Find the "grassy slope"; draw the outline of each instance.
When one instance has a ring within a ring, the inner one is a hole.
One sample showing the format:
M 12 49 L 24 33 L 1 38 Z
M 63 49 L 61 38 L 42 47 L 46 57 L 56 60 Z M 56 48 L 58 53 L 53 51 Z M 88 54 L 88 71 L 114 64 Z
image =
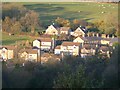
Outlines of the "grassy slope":
M 66 2 L 60 3 L 34 3 L 26 2 L 28 3 L 23 2 L 25 3 L 15 3 L 18 4 L 18 5 L 21 4 L 25 5 L 25 7 L 26 7 L 33 10 L 37 11 L 40 15 L 40 22 L 45 26 L 52 24 L 52 23 L 57 17 L 61 17 L 72 20 L 75 19 L 86 19 L 87 21 L 91 21 L 91 22 L 95 20 L 95 19 L 99 19 L 108 13 L 112 13 L 112 14 L 118 11 L 117 7 L 118 8 L 116 4 L 103 4 L 104 6 L 100 3 L 97 4 L 97 3 L 69 3 L 70 2 L 64 3 Z M 5 45 L 15 44 L 16 41 L 29 40 L 30 38 L 26 36 L 22 37 L 24 36 L 13 35 L 15 36 L 8 36 L 7 34 L 3 33 L 2 34 L 2 44 Z M 107 12 L 103 14 L 101 12 Z M 107 8 L 104 8 L 102 7 L 106 7 Z M 77 11 L 82 11 L 80 12 Z
M 18 41 L 29 40 L 30 38 L 26 36 L 22 37 L 24 36 L 20 36 L 16 35 L 10 36 L 7 34 L 2 32 L 2 45 L 14 45 L 16 41 Z M 1 32 L 0 31 L 0 33 L 1 33 Z
M 55 19 L 58 17 L 62 17 L 70 20 L 77 19 L 86 19 L 88 21 L 92 21 L 96 19 L 98 19 L 102 17 L 108 13 L 113 13 L 117 12 L 118 9 L 117 4 L 113 4 L 101 3 L 103 4 L 99 3 L 84 3 L 80 2 L 74 3 L 60 3 L 56 2 L 58 3 L 21 3 L 24 4 L 27 8 L 37 11 L 40 15 L 40 21 L 44 24 L 42 25 L 46 26 L 52 23 L 54 20 Z M 101 13 L 104 12 L 106 13 Z M 103 5 L 105 6 L 102 6 Z M 106 8 L 103 8 L 104 7 Z

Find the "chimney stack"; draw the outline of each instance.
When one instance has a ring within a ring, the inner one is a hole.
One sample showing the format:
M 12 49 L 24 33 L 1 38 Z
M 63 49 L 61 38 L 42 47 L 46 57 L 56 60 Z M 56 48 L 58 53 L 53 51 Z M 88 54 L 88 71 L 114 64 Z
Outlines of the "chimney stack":
M 98 46 L 98 44 L 96 44 L 96 49 Z
M 55 47 L 55 38 L 52 38 L 52 49 L 56 48 Z
M 102 36 L 102 38 L 106 38 L 106 34 L 102 34 L 101 38 Z
M 84 33 L 82 36 L 85 37 Z
M 88 34 L 88 37 L 90 37 L 90 33 L 88 32 L 87 36 Z
M 97 32 L 96 36 L 99 37 L 99 34 Z
M 116 36 L 112 35 L 112 39 L 113 38 Z
M 94 32 L 93 35 L 92 33 L 93 37 L 95 36 Z
M 83 47 L 83 43 L 81 43 L 81 47 Z
M 109 38 L 109 35 L 107 35 L 107 38 Z

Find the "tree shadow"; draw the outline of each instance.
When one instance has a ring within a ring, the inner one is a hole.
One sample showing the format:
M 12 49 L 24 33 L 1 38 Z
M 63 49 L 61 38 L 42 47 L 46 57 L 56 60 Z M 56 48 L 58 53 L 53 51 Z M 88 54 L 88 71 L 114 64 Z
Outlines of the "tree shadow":
M 45 12 L 50 12 L 53 11 L 51 12 L 55 11 L 64 10 L 64 7 L 57 6 L 57 4 L 51 4 L 53 5 L 45 4 L 35 4 L 31 5 L 23 5 L 26 7 L 30 9 L 34 10 L 38 12 L 42 12 L 40 13 Z

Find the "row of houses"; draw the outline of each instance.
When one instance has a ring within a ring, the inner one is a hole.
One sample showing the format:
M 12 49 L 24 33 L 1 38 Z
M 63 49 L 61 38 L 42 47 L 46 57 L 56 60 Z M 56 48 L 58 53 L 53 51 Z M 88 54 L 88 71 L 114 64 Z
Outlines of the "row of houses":
M 61 55 L 59 54 L 68 55 L 81 56 L 83 58 L 87 57 L 88 56 L 92 56 L 96 54 L 98 52 L 100 52 L 100 54 L 103 54 L 110 58 L 110 54 L 113 53 L 110 51 L 112 51 L 110 47 L 106 46 L 99 46 L 95 44 L 87 44 L 81 45 L 81 43 L 73 42 L 63 42 L 60 46 L 56 46 L 54 53 L 54 54 Z
M 73 30 L 69 27 L 57 27 L 53 25 L 52 25 L 48 26 L 48 28 L 46 30 L 44 35 L 55 35 L 60 36 L 62 34 L 70 35 L 76 37 L 92 37 L 90 36 L 95 37 L 93 36 L 105 38 L 110 38 L 110 36 L 109 35 L 96 33 L 95 32 L 91 34 L 87 28 L 82 26 L 79 26 L 77 29 Z M 114 38 L 114 35 L 111 37 Z
M 83 57 L 83 58 L 87 56 L 91 56 L 96 54 L 96 52 L 101 52 L 101 54 L 104 54 L 108 56 L 106 57 L 110 57 L 111 50 L 110 46 L 111 48 L 115 42 L 120 42 L 120 39 L 116 37 L 112 37 L 106 36 L 104 33 L 101 37 L 99 34 L 92 34 L 92 36 L 90 36 L 90 34 L 87 29 L 83 27 L 79 27 L 74 31 L 73 31 L 68 27 L 63 27 L 57 28 L 52 25 L 50 25 L 46 30 L 45 34 L 43 36 L 45 37 L 40 37 L 34 40 L 33 39 L 32 47 L 28 49 L 23 49 L 18 52 L 17 52 L 19 57 L 24 59 L 25 60 L 34 61 L 38 61 L 39 58 L 41 54 L 41 51 L 54 51 L 52 52 L 56 55 L 70 55 L 79 56 Z M 3 60 L 13 59 L 15 55 L 14 52 L 17 47 L 13 46 L 3 46 L 1 47 L 0 48 L 0 59 Z M 67 35 L 71 35 L 75 37 L 76 38 L 72 41 L 62 41 L 62 43 L 60 44 L 57 43 L 58 40 L 53 37 L 53 38 L 50 36 L 55 35 L 59 36 L 63 33 Z M 48 36 L 50 37 L 47 37 Z
M 19 55 L 18 56 L 18 57 L 23 58 L 23 59 L 29 61 L 27 60 L 32 61 L 34 61 L 32 60 L 37 61 L 39 52 L 37 51 L 39 50 L 31 49 L 21 49 L 21 50 L 17 52 L 17 54 L 16 53 L 17 47 L 15 46 L 1 46 L 0 49 L 0 60 L 3 61 L 4 59 L 4 61 L 13 59 L 14 57 L 15 59 L 15 55 Z
M 73 30 L 69 27 L 57 27 L 53 25 L 52 25 L 48 26 L 48 27 L 45 32 L 45 34 L 50 35 L 55 35 L 60 36 L 62 34 L 71 35 L 77 37 L 78 36 L 85 37 L 88 30 L 84 27 L 80 27 L 82 26 L 78 27 L 75 31 L 71 31 Z
M 104 53 L 107 53 L 107 56 L 110 57 L 109 52 L 110 54 L 110 48 L 108 47 L 112 47 L 113 43 L 118 42 L 118 38 L 108 38 L 110 39 L 98 37 L 94 36 L 95 37 L 78 37 L 72 41 L 63 41 L 61 45 L 57 45 L 56 41 L 55 39 L 47 40 L 47 38 L 43 38 L 45 39 L 45 41 L 42 39 L 37 39 L 33 41 L 33 47 L 35 47 L 42 50 L 46 50 L 47 49 L 48 51 L 52 49 L 53 51 L 54 49 L 54 54 L 61 55 L 63 52 L 65 56 L 66 55 L 72 55 L 84 57 L 86 56 L 95 55 L 96 51 L 98 50 Z M 43 44 L 41 43 L 45 43 L 48 45 Z
M 3 60 L 12 59 L 14 56 L 14 51 L 15 47 L 13 46 L 1 46 L 0 49 L 0 60 L 5 59 Z

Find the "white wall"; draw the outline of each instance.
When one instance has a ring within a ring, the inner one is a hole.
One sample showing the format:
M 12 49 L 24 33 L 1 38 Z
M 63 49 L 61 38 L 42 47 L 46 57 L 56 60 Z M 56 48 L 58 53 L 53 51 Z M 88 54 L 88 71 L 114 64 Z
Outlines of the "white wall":
M 33 47 L 41 48 L 40 47 L 40 42 L 41 41 L 35 40 L 33 42 Z

